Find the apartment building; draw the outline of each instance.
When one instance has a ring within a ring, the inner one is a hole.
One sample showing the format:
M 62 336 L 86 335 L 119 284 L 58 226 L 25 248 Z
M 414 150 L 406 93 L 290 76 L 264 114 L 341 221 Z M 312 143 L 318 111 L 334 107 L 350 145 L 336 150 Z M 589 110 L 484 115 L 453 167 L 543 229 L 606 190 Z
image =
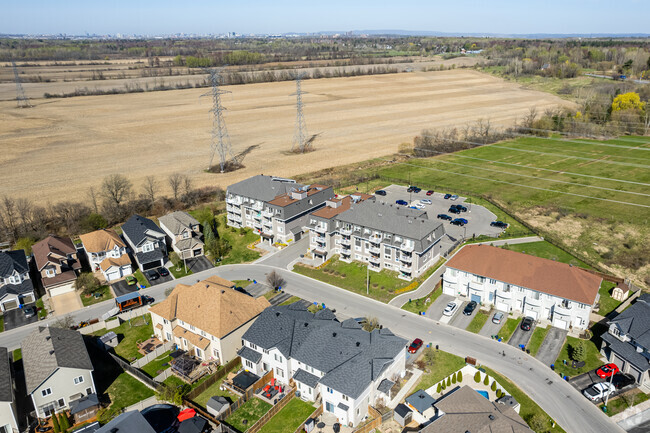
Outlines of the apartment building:
M 289 305 L 268 307 L 242 337 L 244 346 L 239 352 L 244 368 L 260 376 L 273 369 L 275 379 L 286 384 L 291 380 L 295 382 L 301 398 L 308 401 L 321 401 L 325 411 L 334 414 L 342 424 L 354 427 L 360 424 L 368 414 L 368 405 L 389 400 L 390 391 L 396 380 L 405 374 L 406 340 L 396 336 L 387 328 L 365 332 L 353 318 L 340 323 L 330 309 L 324 309 L 312 314 L 300 302 Z
M 550 320 L 553 326 L 563 329 L 572 328 L 582 330 L 589 326 L 589 316 L 594 305 L 599 299 L 598 293 L 602 278 L 581 268 L 551 260 L 487 245 L 469 245 L 464 247 L 446 263 L 446 269 L 443 275 L 443 293 L 454 296 L 463 296 L 482 304 L 493 305 L 500 311 L 519 313 L 537 320 Z
M 252 229 L 261 236 L 262 241 L 273 243 L 289 243 L 299 240 L 302 236 L 303 228 L 308 222 L 310 213 L 324 206 L 326 201 L 335 196 L 332 187 L 321 185 L 301 185 L 294 180 L 262 175 L 257 175 L 229 186 L 226 195 L 227 225 L 234 227 L 247 227 Z
M 377 201 L 374 197 L 363 194 L 346 197 L 337 201 L 329 200 L 326 207 L 310 214 L 310 250 L 315 257 L 325 260 L 333 254 L 339 254 L 342 261 L 350 262 L 354 260 L 368 263 L 370 270 L 377 271 L 387 269 L 399 272 L 400 279 L 410 280 L 421 275 L 438 260 L 442 247 L 441 241 L 446 234 L 443 223 L 428 218 L 426 211 Z

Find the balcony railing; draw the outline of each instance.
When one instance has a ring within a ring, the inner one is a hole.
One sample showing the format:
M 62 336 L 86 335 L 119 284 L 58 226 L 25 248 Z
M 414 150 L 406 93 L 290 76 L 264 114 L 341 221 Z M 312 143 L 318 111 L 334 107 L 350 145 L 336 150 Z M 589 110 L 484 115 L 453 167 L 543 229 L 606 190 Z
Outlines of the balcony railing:
M 256 210 L 261 211 L 263 207 L 263 204 L 257 202 L 252 205 L 252 209 Z
M 241 198 L 237 197 L 238 198 L 226 198 L 226 203 L 228 204 L 237 205 L 241 205 L 242 203 Z
M 374 234 L 369 237 L 370 241 L 374 243 L 380 243 L 382 239 L 382 235 L 380 234 Z
M 262 215 L 265 217 L 269 218 L 273 217 L 274 213 L 271 211 L 267 209 L 266 209 L 262 211 Z
M 342 237 L 341 242 L 342 245 L 351 245 L 351 240 L 350 238 Z
M 403 251 L 412 252 L 414 249 L 414 245 L 412 244 L 407 243 L 403 243 L 400 245 L 400 249 Z
M 369 248 L 369 252 L 373 253 L 374 254 L 379 254 L 381 253 L 381 249 L 378 247 L 372 246 L 372 244 Z
M 413 257 L 412 259 L 412 255 L 401 255 L 400 260 L 403 262 L 408 263 L 412 263 Z
M 327 228 L 323 226 L 319 225 L 318 225 L 313 229 L 318 233 L 323 233 L 323 234 L 327 232 Z
M 406 265 L 402 263 L 401 263 L 399 267 L 400 271 L 402 271 L 410 273 L 412 272 L 411 266 L 410 265 Z
M 372 263 L 381 263 L 381 258 L 378 256 L 371 255 L 369 258 L 369 261 Z
M 342 235 L 350 236 L 352 233 L 352 228 L 347 227 L 343 227 L 339 229 L 339 230 Z
M 266 227 L 272 227 L 273 225 L 273 224 L 272 220 L 264 220 L 263 225 Z

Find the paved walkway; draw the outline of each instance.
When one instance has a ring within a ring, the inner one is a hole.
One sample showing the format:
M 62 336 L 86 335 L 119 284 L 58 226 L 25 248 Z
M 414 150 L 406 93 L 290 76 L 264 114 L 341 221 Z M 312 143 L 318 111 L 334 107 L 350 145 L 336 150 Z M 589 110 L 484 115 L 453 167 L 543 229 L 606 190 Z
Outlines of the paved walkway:
M 407 382 L 400 390 L 396 396 L 389 402 L 387 406 L 393 410 L 406 396 L 415 385 L 422 375 L 424 371 L 414 368 L 410 370 L 413 374 L 411 378 Z
M 533 236 L 529 236 L 531 237 L 516 238 L 499 240 L 482 242 L 476 243 L 477 244 L 486 244 L 496 246 L 501 246 L 506 244 L 510 245 L 517 244 L 533 242 L 539 242 L 544 240 L 544 237 Z

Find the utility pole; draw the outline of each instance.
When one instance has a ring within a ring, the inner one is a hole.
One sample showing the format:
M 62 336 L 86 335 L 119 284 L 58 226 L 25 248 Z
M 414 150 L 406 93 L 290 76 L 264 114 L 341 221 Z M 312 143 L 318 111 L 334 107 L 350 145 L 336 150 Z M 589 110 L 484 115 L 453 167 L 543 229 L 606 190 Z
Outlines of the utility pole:
M 18 108 L 31 108 L 32 106 L 29 101 L 25 95 L 17 69 L 17 67 L 14 61 L 11 61 L 14 74 L 17 94 L 16 98 L 18 106 Z
M 228 168 L 238 168 L 239 162 L 233 153 L 229 135 L 227 130 L 223 113 L 226 109 L 221 105 L 221 95 L 230 92 L 220 89 L 222 68 L 213 68 L 207 70 L 209 74 L 209 79 L 212 87 L 211 91 L 201 96 L 212 96 L 213 108 L 210 110 L 213 114 L 211 137 L 211 151 L 208 170 L 212 168 L 215 153 L 219 154 L 220 173 L 224 173 Z
M 303 110 L 303 101 L 302 96 L 305 92 L 302 91 L 301 84 L 302 80 L 306 75 L 304 72 L 297 75 L 295 79 L 296 83 L 296 92 L 291 95 L 296 95 L 296 118 L 295 131 L 292 146 L 292 152 L 303 153 L 310 150 L 310 143 L 307 138 L 307 133 Z
M 367 270 L 367 295 L 369 295 L 369 268 L 370 264 L 368 261 Z

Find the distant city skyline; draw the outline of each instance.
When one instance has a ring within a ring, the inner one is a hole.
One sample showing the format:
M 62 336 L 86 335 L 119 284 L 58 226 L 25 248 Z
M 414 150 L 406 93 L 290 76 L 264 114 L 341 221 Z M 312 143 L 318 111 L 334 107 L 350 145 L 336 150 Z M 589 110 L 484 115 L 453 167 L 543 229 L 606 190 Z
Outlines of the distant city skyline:
M 286 0 L 229 2 L 200 0 L 186 3 L 166 0 L 118 0 L 101 2 L 74 0 L 59 2 L 40 0 L 25 0 L 3 4 L 0 16 L 0 34 L 58 34 L 81 35 L 87 34 L 159 35 L 183 33 L 188 34 L 222 34 L 233 32 L 240 34 L 270 34 L 362 31 L 367 30 L 400 30 L 412 32 L 440 32 L 462 34 L 619 34 L 650 33 L 650 3 L 638 0 L 623 0 L 616 2 L 601 0 L 582 1 L 572 0 L 521 1 L 507 0 L 414 1 L 403 3 L 378 0 L 312 2 L 304 3 Z

